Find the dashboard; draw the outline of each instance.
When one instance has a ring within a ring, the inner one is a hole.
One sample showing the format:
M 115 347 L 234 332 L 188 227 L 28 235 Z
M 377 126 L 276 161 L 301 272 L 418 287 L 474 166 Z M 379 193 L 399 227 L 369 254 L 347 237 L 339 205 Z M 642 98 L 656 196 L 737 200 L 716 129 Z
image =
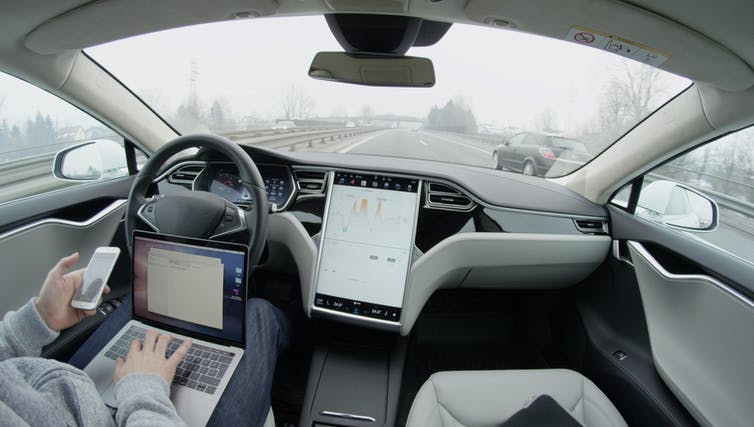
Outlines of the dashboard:
M 256 164 L 265 183 L 270 209 L 266 255 L 259 268 L 287 274 L 296 271 L 301 285 L 301 298 L 307 315 L 408 334 L 428 297 L 438 288 L 544 289 L 570 286 L 582 280 L 604 261 L 611 243 L 605 209 L 547 180 L 478 168 L 405 159 L 319 153 L 284 153 L 244 146 Z M 253 196 L 244 188 L 235 166 L 225 158 L 206 155 L 176 163 L 158 179 L 158 191 L 209 191 L 244 208 L 254 204 Z

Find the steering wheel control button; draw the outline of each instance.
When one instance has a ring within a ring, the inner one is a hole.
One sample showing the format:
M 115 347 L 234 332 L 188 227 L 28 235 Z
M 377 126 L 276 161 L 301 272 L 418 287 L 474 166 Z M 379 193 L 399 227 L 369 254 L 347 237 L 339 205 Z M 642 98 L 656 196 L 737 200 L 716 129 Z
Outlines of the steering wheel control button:
M 230 204 L 226 205 L 224 213 L 221 218 L 220 221 L 215 230 L 214 237 L 238 232 L 245 229 L 245 225 L 242 211 L 234 205 Z
M 156 209 L 153 201 L 148 201 L 146 204 L 142 205 L 138 212 L 138 216 L 148 225 L 155 231 L 159 231 L 156 224 L 157 223 L 156 216 Z

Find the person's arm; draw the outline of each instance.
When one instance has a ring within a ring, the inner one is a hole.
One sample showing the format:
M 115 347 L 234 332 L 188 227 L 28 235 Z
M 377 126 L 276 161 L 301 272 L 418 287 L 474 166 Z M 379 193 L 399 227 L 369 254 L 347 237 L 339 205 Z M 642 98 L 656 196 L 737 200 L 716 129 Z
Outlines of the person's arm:
M 160 335 L 151 330 L 146 333 L 143 344 L 136 340 L 132 341 L 126 360 L 119 358 L 116 363 L 114 378 L 116 385 L 115 391 L 118 408 L 116 419 L 118 426 L 161 425 L 185 425 L 184 421 L 179 417 L 173 404 L 170 399 L 170 386 L 177 366 L 187 353 L 191 345 L 191 341 L 187 339 L 169 358 L 165 357 L 167 347 L 172 337 L 166 334 Z
M 61 259 L 49 272 L 38 297 L 32 299 L 18 310 L 7 313 L 0 325 L 0 361 L 15 357 L 32 356 L 39 356 L 43 347 L 56 339 L 60 330 L 70 327 L 86 317 L 94 314 L 95 310 L 87 311 L 73 308 L 70 304 L 74 294 L 81 284 L 84 270 L 67 272 L 78 261 L 79 255 L 76 253 L 68 257 Z M 109 287 L 105 286 L 105 293 L 109 292 Z

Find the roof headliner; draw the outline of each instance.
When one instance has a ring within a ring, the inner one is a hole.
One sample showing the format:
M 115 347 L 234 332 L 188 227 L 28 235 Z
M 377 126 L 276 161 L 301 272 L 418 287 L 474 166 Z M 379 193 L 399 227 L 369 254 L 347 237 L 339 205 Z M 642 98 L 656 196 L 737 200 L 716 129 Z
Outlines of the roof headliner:
M 52 2 L 10 0 L 5 2 L 0 20 L 0 67 L 53 88 L 65 78 L 65 62 L 74 57 L 72 52 L 89 46 L 133 35 L 181 26 L 232 19 L 241 11 L 260 16 L 306 15 L 342 12 L 407 14 L 441 21 L 488 25 L 490 18 L 502 18 L 512 23 L 517 30 L 563 39 L 572 25 L 582 25 L 627 38 L 669 53 L 671 57 L 660 68 L 724 90 L 739 91 L 754 85 L 754 26 L 749 25 L 748 18 L 754 15 L 754 3 L 731 0 L 708 1 L 638 0 L 631 4 L 614 0 L 443 0 L 435 3 L 419 0 L 376 0 L 368 2 L 349 0 L 302 1 L 298 0 L 217 0 L 210 2 L 199 0 L 101 0 L 97 1 L 63 0 Z M 60 70 L 37 70 L 39 64 L 59 61 Z

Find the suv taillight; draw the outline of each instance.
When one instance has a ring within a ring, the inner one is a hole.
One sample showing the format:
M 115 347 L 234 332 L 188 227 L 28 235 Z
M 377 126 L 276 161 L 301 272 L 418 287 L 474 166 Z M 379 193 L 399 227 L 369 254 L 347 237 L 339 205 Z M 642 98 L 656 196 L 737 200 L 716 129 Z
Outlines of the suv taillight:
M 543 148 L 539 148 L 539 154 L 544 158 L 552 160 L 555 160 L 556 158 L 554 154 L 550 149 L 542 147 Z

